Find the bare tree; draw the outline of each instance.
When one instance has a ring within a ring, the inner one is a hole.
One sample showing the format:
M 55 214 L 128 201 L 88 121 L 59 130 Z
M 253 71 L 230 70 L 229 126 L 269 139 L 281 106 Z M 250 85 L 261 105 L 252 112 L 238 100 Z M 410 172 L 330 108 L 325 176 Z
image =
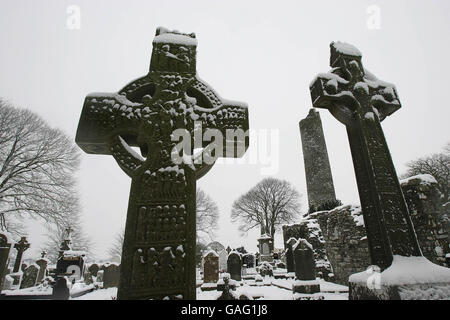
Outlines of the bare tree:
M 83 225 L 81 221 L 81 216 L 77 211 L 71 214 L 66 216 L 62 223 L 54 224 L 46 224 L 47 231 L 46 235 L 47 239 L 41 249 L 47 251 L 47 258 L 54 263 L 57 261 L 60 246 L 63 240 L 67 239 L 67 230 L 70 226 L 71 232 L 71 250 L 84 251 L 86 254 L 86 259 L 92 261 L 96 257 L 93 257 L 92 250 L 93 245 L 90 237 L 85 234 L 83 230 Z
M 122 251 L 124 239 L 124 230 L 122 230 L 122 231 L 116 234 L 114 238 L 113 242 L 111 246 L 108 250 L 108 252 L 110 259 L 114 262 L 119 262 L 120 264 L 122 253 Z
M 218 228 L 219 209 L 218 209 L 217 205 L 212 198 L 199 188 L 197 188 L 196 195 L 196 222 L 197 238 L 200 240 L 206 240 L 208 237 L 210 241 L 213 239 Z
M 45 222 L 58 224 L 62 225 L 67 216 L 78 211 L 78 196 L 75 190 L 75 184 L 74 173 L 79 165 L 79 152 L 73 142 L 62 131 L 49 127 L 42 118 L 28 110 L 15 108 L 0 100 L 0 229 L 7 229 L 7 222 L 9 218 L 20 219 L 26 217 L 43 219 Z
M 238 222 L 240 231 L 245 234 L 250 230 L 254 228 L 261 228 L 261 233 L 266 233 L 273 237 L 282 224 L 293 223 L 300 213 L 300 202 L 299 204 L 300 195 L 294 187 L 287 181 L 273 178 L 265 178 L 249 191 L 233 203 L 231 217 L 233 223 Z
M 436 180 L 438 184 L 437 186 L 440 192 L 442 193 L 444 202 L 449 201 L 450 181 L 450 142 L 444 147 L 442 152 L 423 157 L 407 163 L 407 169 L 406 173 L 401 177 L 405 177 L 404 178 L 420 174 L 429 174 L 433 176 Z

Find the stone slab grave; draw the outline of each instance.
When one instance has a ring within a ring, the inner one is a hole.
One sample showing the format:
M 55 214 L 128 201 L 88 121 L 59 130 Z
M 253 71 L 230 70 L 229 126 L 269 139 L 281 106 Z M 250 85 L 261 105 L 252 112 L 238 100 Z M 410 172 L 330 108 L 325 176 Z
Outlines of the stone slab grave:
M 313 294 L 320 293 L 320 283 L 316 280 L 315 269 L 315 264 L 313 248 L 311 244 L 307 240 L 303 239 L 298 239 L 298 241 L 292 246 L 294 258 L 295 277 L 295 281 L 292 288 L 294 294 L 297 293 L 304 295 L 309 295 Z
M 450 269 L 435 265 L 423 257 L 389 150 L 380 122 L 399 109 L 401 105 L 394 85 L 379 80 L 362 65 L 362 53 L 352 45 L 334 41 L 330 46 L 331 50 L 330 64 L 332 71 L 318 75 L 311 84 L 310 89 L 313 107 L 328 109 L 333 116 L 346 126 L 355 172 L 368 241 L 371 263 L 379 268 L 381 278 L 377 285 L 369 285 L 367 280 L 377 278 L 378 268 L 372 268 L 363 273 L 349 276 L 349 299 L 411 299 L 413 291 L 418 295 L 427 295 L 431 299 L 440 297 L 443 291 L 450 296 Z M 410 272 L 400 272 L 400 265 Z
M 76 142 L 85 153 L 112 155 L 120 167 L 132 180 L 125 231 L 120 280 L 117 299 L 157 299 L 170 298 L 195 299 L 196 280 L 195 273 L 195 247 L 196 243 L 195 208 L 196 181 L 210 170 L 218 156 L 229 157 L 242 157 L 248 146 L 248 112 L 246 104 L 223 99 L 196 75 L 196 54 L 197 40 L 195 34 L 185 34 L 158 27 L 154 40 L 149 73 L 127 85 L 117 93 L 90 94 L 86 97 L 77 131 Z M 141 155 L 134 151 L 133 147 L 139 148 Z M 194 154 L 194 149 L 202 151 Z
M 336 198 L 331 169 L 326 144 L 319 112 L 312 107 L 307 116 L 299 122 L 299 126 L 301 135 L 305 174 L 307 186 L 308 203 L 311 212 L 315 212 L 315 209 L 328 202 L 332 201 L 336 201 Z

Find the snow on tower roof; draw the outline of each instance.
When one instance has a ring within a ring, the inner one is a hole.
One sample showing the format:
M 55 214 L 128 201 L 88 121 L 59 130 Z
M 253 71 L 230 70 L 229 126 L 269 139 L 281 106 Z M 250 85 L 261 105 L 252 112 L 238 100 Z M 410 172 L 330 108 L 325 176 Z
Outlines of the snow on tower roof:
M 362 53 L 354 46 L 350 44 L 343 42 L 338 41 L 336 42 L 332 42 L 332 46 L 339 52 L 346 55 L 361 56 L 362 56 Z
M 197 46 L 197 39 L 195 38 L 195 34 L 189 34 L 191 35 L 181 33 L 177 31 L 170 31 L 167 29 L 163 27 L 159 27 L 156 35 L 153 41 L 153 43 L 168 43 L 189 46 Z

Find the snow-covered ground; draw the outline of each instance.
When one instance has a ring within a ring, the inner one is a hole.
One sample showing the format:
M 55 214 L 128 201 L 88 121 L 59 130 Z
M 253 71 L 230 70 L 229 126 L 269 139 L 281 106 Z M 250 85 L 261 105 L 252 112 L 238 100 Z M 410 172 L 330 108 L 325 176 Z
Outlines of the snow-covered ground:
M 293 298 L 292 287 L 293 279 L 272 279 L 272 285 L 262 286 L 251 286 L 246 282 L 241 286 L 236 289 L 236 294 L 239 295 L 244 294 L 252 296 L 256 299 L 273 300 L 292 300 Z M 321 290 L 325 300 L 348 300 L 348 287 L 320 280 Z M 109 288 L 107 289 L 100 289 L 77 298 L 73 298 L 70 300 L 111 300 L 116 298 L 117 294 L 117 288 Z M 221 292 L 215 291 L 203 291 L 199 288 L 197 288 L 197 300 L 216 300 L 221 294 Z

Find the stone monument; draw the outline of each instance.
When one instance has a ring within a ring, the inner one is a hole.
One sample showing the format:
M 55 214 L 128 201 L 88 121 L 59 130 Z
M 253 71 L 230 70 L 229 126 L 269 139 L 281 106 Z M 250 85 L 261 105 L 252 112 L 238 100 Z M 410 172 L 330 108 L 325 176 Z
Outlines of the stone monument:
M 299 122 L 302 143 L 303 155 L 307 187 L 308 203 L 310 208 L 317 208 L 321 205 L 329 201 L 336 201 L 336 197 L 328 154 L 320 116 L 319 112 L 311 108 L 307 117 Z
M 118 299 L 195 299 L 196 278 L 195 269 L 196 223 L 196 181 L 208 172 L 215 161 L 204 162 L 202 158 L 214 159 L 225 149 L 225 157 L 241 157 L 248 146 L 248 112 L 246 104 L 224 100 L 196 75 L 196 52 L 197 42 L 195 34 L 184 34 L 158 27 L 153 43 L 153 50 L 148 74 L 130 83 L 117 93 L 90 94 L 86 97 L 77 131 L 76 142 L 86 153 L 112 155 L 122 170 L 132 178 L 124 239 Z M 191 143 L 182 151 L 178 141 L 184 137 Z M 141 155 L 134 151 L 131 147 L 140 147 Z M 194 156 L 194 148 L 203 152 Z M 202 137 L 203 128 L 207 131 Z
M 409 271 L 421 264 L 417 261 L 427 260 L 423 257 L 388 147 L 381 126 L 381 121 L 399 109 L 401 105 L 394 85 L 379 80 L 362 66 L 362 55 L 358 49 L 351 45 L 339 42 L 334 42 L 330 44 L 331 50 L 330 66 L 334 69 L 327 73 L 321 74 L 311 83 L 310 90 L 314 107 L 328 109 L 330 113 L 346 126 L 356 177 L 369 248 L 371 262 L 383 271 L 391 266 L 395 254 L 398 263 L 405 264 L 411 263 Z M 373 288 L 368 287 L 363 277 L 350 276 L 350 299 L 364 299 L 376 297 L 382 299 L 407 298 L 408 294 L 403 295 L 404 290 L 399 287 L 396 282 L 384 283 L 380 293 Z M 439 281 L 444 283 L 447 288 L 450 281 L 450 270 L 424 262 L 421 267 L 431 268 L 434 278 L 424 274 L 423 282 L 428 284 L 427 289 L 414 282 L 415 276 L 411 275 L 407 291 L 416 286 L 414 290 L 434 290 L 429 281 Z

